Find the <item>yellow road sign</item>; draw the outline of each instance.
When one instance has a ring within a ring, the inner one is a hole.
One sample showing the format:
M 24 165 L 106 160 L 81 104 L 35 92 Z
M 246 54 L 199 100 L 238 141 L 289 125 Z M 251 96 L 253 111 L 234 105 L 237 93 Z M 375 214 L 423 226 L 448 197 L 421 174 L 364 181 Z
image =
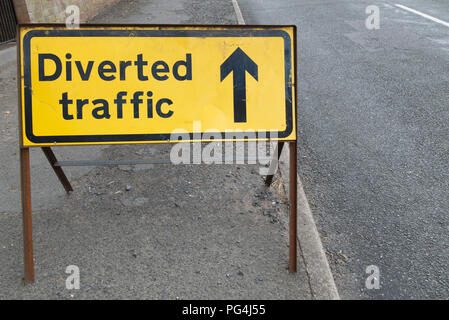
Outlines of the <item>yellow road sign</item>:
M 214 139 L 227 140 L 225 133 L 231 133 L 232 140 L 265 139 L 268 135 L 274 140 L 296 140 L 295 99 L 295 26 L 270 27 L 152 26 L 83 26 L 79 29 L 67 29 L 61 26 L 24 25 L 19 28 L 20 52 L 22 145 L 28 146 L 88 144 L 177 142 L 172 133 L 184 131 L 192 142 L 206 132 L 213 135 Z

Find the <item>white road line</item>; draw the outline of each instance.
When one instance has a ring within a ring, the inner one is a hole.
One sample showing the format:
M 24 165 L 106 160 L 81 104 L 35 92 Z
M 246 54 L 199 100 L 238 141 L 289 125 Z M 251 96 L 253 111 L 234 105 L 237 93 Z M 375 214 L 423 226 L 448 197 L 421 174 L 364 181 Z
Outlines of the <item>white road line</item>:
M 395 6 L 402 9 L 413 13 L 417 15 L 419 15 L 434 22 L 441 24 L 447 27 L 449 27 L 449 23 L 429 15 L 416 10 L 399 4 L 395 4 Z
M 238 24 L 243 25 L 245 24 L 245 22 L 241 11 L 238 3 L 237 0 L 231 0 L 237 17 Z

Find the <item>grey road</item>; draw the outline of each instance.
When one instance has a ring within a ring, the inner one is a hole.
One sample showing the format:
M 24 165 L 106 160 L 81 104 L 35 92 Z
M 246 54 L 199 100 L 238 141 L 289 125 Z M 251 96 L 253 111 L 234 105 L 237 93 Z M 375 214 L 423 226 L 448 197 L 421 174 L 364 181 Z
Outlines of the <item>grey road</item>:
M 238 0 L 247 24 L 296 24 L 299 29 L 299 154 L 300 174 L 317 223 L 341 298 L 372 298 L 376 299 L 427 298 L 447 299 L 449 295 L 449 191 L 449 27 L 394 6 L 398 3 L 448 22 L 449 18 L 449 0 L 350 1 L 308 0 Z M 380 10 L 380 30 L 368 30 L 365 26 L 367 5 L 377 5 Z M 380 272 L 380 289 L 366 289 L 366 267 L 376 265 Z

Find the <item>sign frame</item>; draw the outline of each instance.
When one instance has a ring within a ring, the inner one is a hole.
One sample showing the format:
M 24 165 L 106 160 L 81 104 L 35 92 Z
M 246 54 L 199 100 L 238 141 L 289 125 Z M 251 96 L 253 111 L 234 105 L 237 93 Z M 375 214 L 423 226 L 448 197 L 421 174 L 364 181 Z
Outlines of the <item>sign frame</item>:
M 289 109 L 291 111 L 290 118 L 286 110 L 286 131 L 294 130 L 293 138 L 290 133 L 288 139 L 270 137 L 267 131 L 267 136 L 262 139 L 255 138 L 255 140 L 277 140 L 278 142 L 272 164 L 278 162 L 284 145 L 289 143 L 289 164 L 290 168 L 289 187 L 289 199 L 290 203 L 289 214 L 289 263 L 288 272 L 293 273 L 297 271 L 297 152 L 297 138 L 298 132 L 296 123 L 298 119 L 297 107 L 297 71 L 298 67 L 297 56 L 297 29 L 295 25 L 184 25 L 164 24 L 160 25 L 148 24 L 81 24 L 80 29 L 87 28 L 129 28 L 130 32 L 135 28 L 176 29 L 182 28 L 194 30 L 199 28 L 224 29 L 231 30 L 235 33 L 244 32 L 249 36 L 255 30 L 289 28 L 293 28 L 293 37 L 291 41 L 290 56 L 293 66 L 292 76 L 289 80 L 290 88 L 290 95 L 286 93 L 286 100 L 290 99 L 291 105 Z M 40 146 L 54 171 L 67 193 L 72 193 L 73 189 L 62 168 L 62 164 L 57 160 L 50 146 L 68 145 L 73 146 L 89 144 L 113 144 L 120 143 L 124 144 L 143 143 L 194 142 L 193 133 L 189 133 L 191 141 L 167 141 L 166 138 L 155 141 L 145 141 L 127 140 L 123 142 L 111 141 L 82 141 L 72 141 L 67 144 L 58 144 L 58 141 L 52 141 L 37 145 L 23 145 L 24 128 L 22 116 L 22 48 L 21 29 L 26 28 L 42 27 L 49 28 L 66 28 L 61 24 L 19 24 L 17 28 L 17 75 L 18 97 L 19 140 L 20 156 L 21 193 L 22 209 L 23 233 L 24 267 L 24 285 L 35 282 L 32 230 L 31 186 L 30 173 L 30 149 Z M 223 139 L 218 141 L 254 141 L 246 137 L 247 132 L 241 137 L 235 136 L 231 139 Z M 270 186 L 273 180 L 275 173 L 266 176 L 265 182 L 266 186 Z M 34 133 L 27 126 L 25 134 Z M 25 89 L 30 90 L 30 82 Z M 90 165 L 95 163 L 90 161 Z M 209 140 L 200 140 L 206 142 Z
M 130 134 L 123 135 L 119 134 L 96 135 L 40 136 L 34 134 L 32 122 L 31 79 L 30 68 L 30 42 L 33 37 L 48 37 L 52 36 L 71 37 L 77 37 L 82 29 L 82 37 L 130 37 L 144 37 L 148 34 L 152 37 L 193 37 L 197 38 L 206 37 L 281 37 L 284 41 L 284 74 L 286 127 L 284 131 L 272 132 L 268 131 L 262 132 L 253 131 L 257 139 L 247 139 L 248 132 L 233 132 L 233 139 L 224 138 L 216 141 L 282 140 L 287 141 L 297 129 L 295 124 L 296 116 L 296 92 L 292 92 L 297 81 L 289 77 L 297 73 L 296 56 L 296 49 L 292 47 L 296 46 L 296 26 L 290 25 L 177 25 L 113 24 L 104 25 L 98 24 L 81 24 L 79 29 L 64 29 L 65 25 L 57 24 L 18 24 L 18 40 L 20 51 L 24 51 L 18 66 L 22 69 L 23 62 L 24 79 L 23 88 L 20 82 L 20 91 L 24 93 L 24 120 L 20 122 L 21 138 L 22 146 L 25 137 L 32 143 L 26 146 L 33 147 L 68 145 L 113 144 L 144 143 L 164 143 L 191 142 L 196 141 L 193 132 L 188 132 L 189 140 L 170 140 L 170 133 Z M 48 28 L 48 30 L 37 29 L 29 31 L 25 34 L 23 44 L 21 33 L 22 28 Z M 293 39 L 285 32 L 280 28 L 293 28 Z M 158 28 L 158 30 L 136 30 L 123 28 Z M 224 136 L 225 132 L 208 132 L 208 134 L 220 134 Z M 199 28 L 210 28 L 210 30 L 203 30 Z M 161 36 L 156 33 L 165 32 Z M 23 113 L 19 107 L 19 113 Z M 92 28 L 99 28 L 93 31 Z

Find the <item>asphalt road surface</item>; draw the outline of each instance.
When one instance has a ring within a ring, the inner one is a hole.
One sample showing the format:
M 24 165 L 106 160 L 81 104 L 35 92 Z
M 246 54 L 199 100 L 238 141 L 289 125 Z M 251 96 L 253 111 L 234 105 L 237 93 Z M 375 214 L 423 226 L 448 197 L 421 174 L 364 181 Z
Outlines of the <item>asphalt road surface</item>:
M 341 298 L 361 298 L 388 299 L 419 298 L 447 299 L 449 295 L 448 265 L 449 261 L 449 72 L 449 26 L 395 6 L 401 4 L 449 23 L 449 0 L 348 1 L 310 0 L 238 0 L 247 24 L 294 24 L 298 26 L 299 64 L 299 163 L 300 173 L 323 241 Z M 380 8 L 380 29 L 370 31 L 365 27 L 366 9 L 371 4 Z M 371 265 L 379 267 L 380 289 L 368 289 L 365 282 L 368 276 L 365 269 Z

